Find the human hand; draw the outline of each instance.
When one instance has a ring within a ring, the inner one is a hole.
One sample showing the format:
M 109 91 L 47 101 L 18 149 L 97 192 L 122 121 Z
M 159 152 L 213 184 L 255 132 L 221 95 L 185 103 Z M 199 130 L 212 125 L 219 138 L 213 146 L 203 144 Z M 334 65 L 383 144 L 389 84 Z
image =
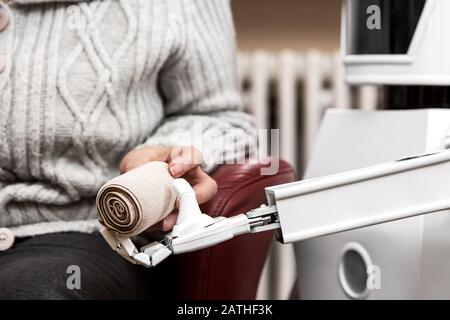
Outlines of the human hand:
M 144 147 L 130 151 L 122 160 L 119 167 L 121 174 L 132 170 L 146 163 L 153 161 L 160 161 L 168 163 L 169 171 L 174 178 L 185 178 L 192 186 L 199 204 L 205 203 L 214 197 L 217 192 L 217 183 L 206 173 L 201 169 L 202 155 L 198 150 L 190 146 L 188 147 Z M 158 230 L 167 231 L 171 230 L 176 223 L 179 204 L 177 199 L 176 210 L 170 214 L 164 219 L 147 231 L 154 231 Z

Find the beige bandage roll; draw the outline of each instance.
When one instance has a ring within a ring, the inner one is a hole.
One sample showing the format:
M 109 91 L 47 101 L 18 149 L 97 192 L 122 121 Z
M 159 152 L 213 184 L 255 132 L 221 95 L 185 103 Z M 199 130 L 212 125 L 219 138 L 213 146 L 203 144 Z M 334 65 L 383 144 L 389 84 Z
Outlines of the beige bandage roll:
M 117 232 L 122 235 L 131 236 L 137 235 L 163 219 L 173 211 L 177 195 L 174 190 L 172 185 L 173 179 L 168 170 L 168 165 L 163 162 L 151 162 L 131 171 L 117 177 L 106 183 L 100 190 L 97 196 L 97 209 L 100 216 L 100 222 L 109 229 Z

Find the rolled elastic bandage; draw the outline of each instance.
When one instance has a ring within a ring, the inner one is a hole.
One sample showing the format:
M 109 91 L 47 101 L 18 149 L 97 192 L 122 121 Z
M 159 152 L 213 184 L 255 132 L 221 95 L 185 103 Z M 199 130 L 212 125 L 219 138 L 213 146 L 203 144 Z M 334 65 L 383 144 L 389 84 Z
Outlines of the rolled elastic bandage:
M 168 170 L 168 165 L 163 162 L 151 162 L 115 178 L 105 184 L 100 190 L 97 196 L 97 209 L 100 216 L 100 221 L 105 227 L 122 235 L 131 236 L 138 235 L 153 225 L 164 219 L 167 215 L 173 211 L 177 195 L 172 185 L 173 179 Z

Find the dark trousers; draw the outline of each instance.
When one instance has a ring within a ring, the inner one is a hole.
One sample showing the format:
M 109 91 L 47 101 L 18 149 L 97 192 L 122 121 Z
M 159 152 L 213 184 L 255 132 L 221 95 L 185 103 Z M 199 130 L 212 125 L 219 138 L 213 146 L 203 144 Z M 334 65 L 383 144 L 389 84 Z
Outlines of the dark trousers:
M 17 240 L 13 248 L 0 253 L 0 299 L 140 299 L 161 298 L 165 288 L 164 266 L 150 270 L 130 263 L 122 258 L 109 247 L 99 234 L 64 233 L 41 236 Z

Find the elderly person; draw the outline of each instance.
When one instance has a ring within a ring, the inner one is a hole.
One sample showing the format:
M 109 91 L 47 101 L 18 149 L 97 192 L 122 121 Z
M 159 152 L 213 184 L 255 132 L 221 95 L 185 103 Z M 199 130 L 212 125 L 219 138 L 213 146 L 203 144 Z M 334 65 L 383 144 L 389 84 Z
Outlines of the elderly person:
M 208 174 L 218 164 L 228 160 L 230 148 L 234 159 L 245 157 L 247 144 L 230 142 L 225 132 L 233 130 L 236 141 L 248 141 L 248 131 L 252 128 L 250 117 L 240 111 L 241 100 L 236 86 L 235 63 L 235 36 L 228 0 L 2 0 L 0 8 L 0 287 L 0 298 L 90 299 L 95 298 L 147 298 L 152 296 L 148 284 L 154 271 L 131 265 L 112 252 L 99 235 L 95 198 L 100 186 L 115 176 L 150 161 L 166 161 L 173 177 L 186 177 L 193 186 L 199 202 L 206 202 L 214 196 L 217 186 Z M 79 266 L 82 276 L 81 289 L 67 287 L 68 267 Z M 209 141 L 193 142 L 189 133 L 196 128 Z M 156 226 L 168 231 L 174 224 L 173 215 Z

